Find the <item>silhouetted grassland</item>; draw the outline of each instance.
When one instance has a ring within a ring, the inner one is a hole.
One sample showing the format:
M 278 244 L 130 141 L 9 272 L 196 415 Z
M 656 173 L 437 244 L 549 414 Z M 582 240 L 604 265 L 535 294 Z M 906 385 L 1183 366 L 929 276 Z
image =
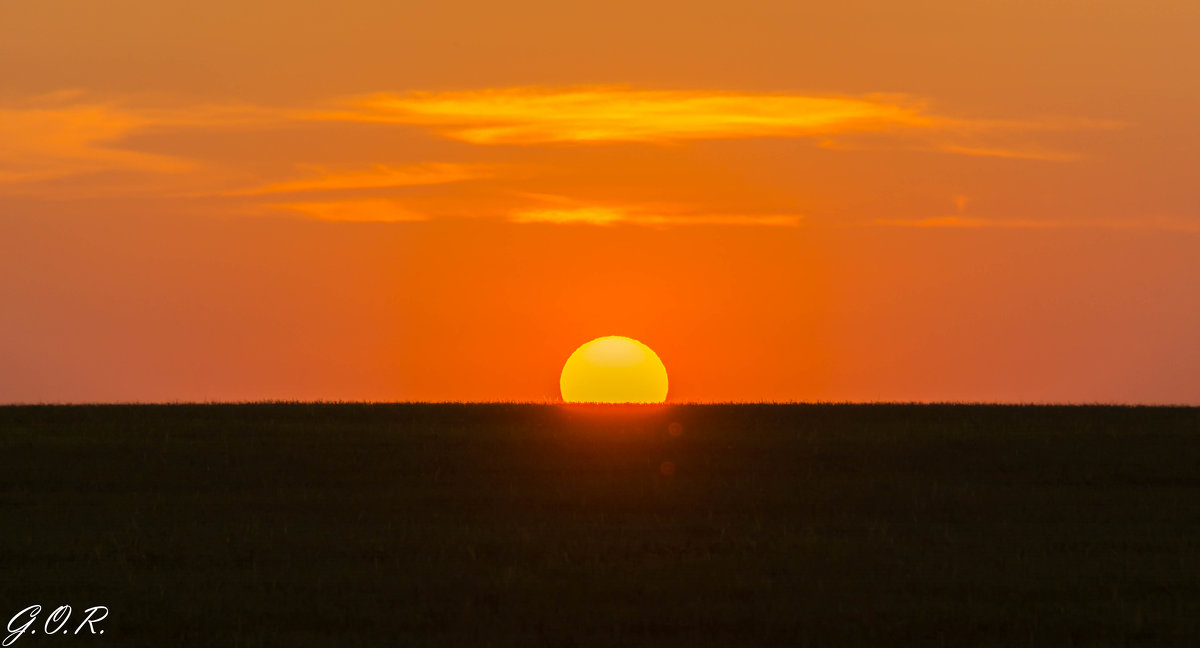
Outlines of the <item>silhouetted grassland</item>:
M 1196 645 L 1200 640 L 1200 408 L 751 405 L 648 407 L 573 407 L 522 405 L 253 404 L 254 405 L 0 407 L 0 624 L 30 604 L 110 607 L 104 636 L 22 636 L 16 646 L 395 646 L 440 645 L 548 646 L 923 645 Z

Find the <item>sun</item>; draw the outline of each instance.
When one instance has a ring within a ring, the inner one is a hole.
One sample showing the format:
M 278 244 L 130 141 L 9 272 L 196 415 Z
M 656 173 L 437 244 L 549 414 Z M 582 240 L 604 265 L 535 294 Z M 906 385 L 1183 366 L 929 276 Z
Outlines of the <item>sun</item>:
M 561 396 L 565 402 L 630 403 L 663 403 L 668 391 L 668 379 L 665 366 L 654 351 L 639 341 L 623 336 L 606 336 L 587 342 L 574 351 L 564 365 L 560 379 Z

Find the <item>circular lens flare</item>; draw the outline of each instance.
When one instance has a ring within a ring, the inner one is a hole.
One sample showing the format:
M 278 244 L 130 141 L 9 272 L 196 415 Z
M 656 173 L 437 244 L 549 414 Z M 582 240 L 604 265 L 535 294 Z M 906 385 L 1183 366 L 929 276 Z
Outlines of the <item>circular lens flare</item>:
M 623 403 L 663 403 L 667 397 L 668 383 L 666 368 L 654 351 L 637 340 L 620 336 L 608 336 L 595 339 L 579 347 L 566 361 L 560 377 L 561 398 L 566 402 Z

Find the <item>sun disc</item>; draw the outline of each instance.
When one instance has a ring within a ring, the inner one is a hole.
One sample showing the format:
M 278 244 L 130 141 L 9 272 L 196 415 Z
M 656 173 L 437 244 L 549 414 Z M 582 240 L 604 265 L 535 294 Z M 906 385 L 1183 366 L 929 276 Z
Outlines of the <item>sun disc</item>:
M 608 336 L 595 339 L 580 346 L 568 359 L 564 365 L 560 378 L 561 395 L 565 402 L 624 403 L 661 403 L 665 401 L 668 389 L 667 371 L 655 352 L 644 344 L 631 338 L 619 336 Z

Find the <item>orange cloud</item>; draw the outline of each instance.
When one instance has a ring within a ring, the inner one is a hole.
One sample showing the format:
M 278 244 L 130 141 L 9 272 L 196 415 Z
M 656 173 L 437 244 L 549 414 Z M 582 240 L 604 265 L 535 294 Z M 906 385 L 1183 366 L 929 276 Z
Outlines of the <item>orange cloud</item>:
M 898 95 L 850 97 L 730 92 L 643 90 L 615 87 L 586 87 L 570 89 L 523 88 L 434 93 L 380 94 L 354 100 L 339 111 L 316 112 L 300 107 L 265 107 L 213 104 L 164 106 L 127 97 L 122 101 L 99 101 L 74 91 L 0 105 L 0 193 L 40 194 L 59 200 L 65 189 L 39 184 L 50 180 L 108 172 L 172 174 L 171 179 L 99 178 L 68 183 L 72 197 L 147 192 L 182 198 L 217 195 L 243 197 L 342 190 L 365 190 L 453 183 L 496 176 L 495 166 L 468 163 L 370 164 L 370 159 L 351 160 L 357 167 L 306 166 L 306 176 L 289 178 L 266 168 L 290 162 L 266 150 L 261 158 L 194 161 L 179 156 L 133 150 L 136 144 L 163 146 L 174 130 L 195 130 L 178 141 L 228 127 L 269 129 L 321 120 L 429 126 L 450 138 L 475 144 L 540 144 L 578 142 L 670 142 L 723 138 L 812 137 L 826 146 L 840 146 L 839 139 L 864 140 L 886 147 L 1011 158 L 1069 161 L 1079 156 L 1001 142 L 1022 127 L 1032 131 L 1118 127 L 1112 123 L 1078 120 L 1030 122 L 952 119 L 927 114 L 921 103 Z M 572 203 L 507 213 L 512 222 L 674 225 L 680 223 L 794 225 L 800 220 L 795 215 L 687 214 L 654 211 L 643 205 L 621 209 Z M 308 214 L 367 214 L 331 220 L 394 220 L 395 206 L 383 210 L 368 203 L 295 202 L 290 209 Z M 155 138 L 133 138 L 151 132 Z
M 136 151 L 123 144 L 132 136 L 153 129 L 263 124 L 277 123 L 282 117 L 280 111 L 247 105 L 222 105 L 206 104 L 163 108 L 139 105 L 131 98 L 121 101 L 95 99 L 79 91 L 62 91 L 0 106 L 0 191 L 15 193 L 25 191 L 16 186 L 75 176 L 105 172 L 168 173 L 194 172 L 198 165 L 181 157 Z
M 654 142 L 699 139 L 763 137 L 800 137 L 842 132 L 932 127 L 937 120 L 922 114 L 919 106 L 898 98 L 817 97 L 779 94 L 725 93 L 693 91 L 654 91 L 607 87 L 590 87 L 564 90 L 523 88 L 437 93 L 379 94 L 355 100 L 348 109 L 318 114 L 315 118 L 440 126 L 447 137 L 477 144 L 516 144 L 613 141 Z
M 400 166 L 376 165 L 367 170 L 344 171 L 338 172 L 315 166 L 305 167 L 313 171 L 313 177 L 275 183 L 230 192 L 226 195 L 256 195 L 351 189 L 367 189 L 442 184 L 487 177 L 494 175 L 489 168 L 479 165 L 440 163 L 423 163 Z
M 146 172 L 172 172 L 188 168 L 185 161 L 175 158 L 121 149 L 118 144 L 121 139 L 153 122 L 146 116 L 105 104 L 77 104 L 62 106 L 29 106 L 0 108 L 0 184 L 17 184 L 110 170 L 130 170 Z
M 516 223 L 581 224 L 607 226 L 621 224 L 652 226 L 708 225 L 793 227 L 800 225 L 801 217 L 797 215 L 759 215 L 713 214 L 667 215 L 656 213 L 647 213 L 625 207 L 577 207 L 573 208 L 534 209 L 517 211 L 509 216 L 509 221 Z
M 529 87 L 448 92 L 418 92 L 402 94 L 376 94 L 349 100 L 341 109 L 311 114 L 305 118 L 430 126 L 447 138 L 482 145 L 523 145 L 596 142 L 674 142 L 703 139 L 816 137 L 824 148 L 857 149 L 839 139 L 887 138 L 869 147 L 908 148 L 964 155 L 1065 162 L 1080 159 L 1079 154 L 1008 143 L 1012 133 L 1119 129 L 1124 123 L 1090 119 L 1040 119 L 1036 120 L 962 119 L 927 113 L 924 104 L 904 95 L 814 96 L 773 93 L 643 90 L 620 87 L 584 87 L 563 89 Z

